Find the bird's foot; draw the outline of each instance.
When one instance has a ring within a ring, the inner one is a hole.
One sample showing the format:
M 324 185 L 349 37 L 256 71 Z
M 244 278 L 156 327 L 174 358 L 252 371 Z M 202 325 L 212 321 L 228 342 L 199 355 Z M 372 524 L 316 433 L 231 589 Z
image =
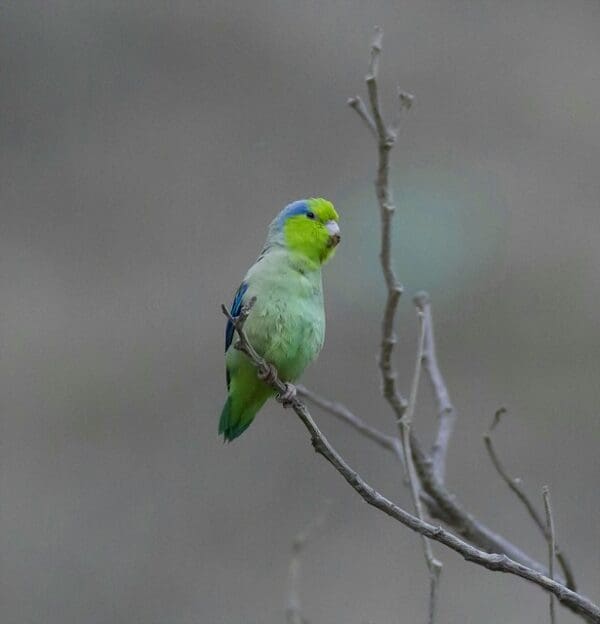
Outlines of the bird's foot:
M 296 397 L 297 393 L 296 387 L 292 384 L 286 382 L 285 385 L 286 389 L 285 392 L 278 394 L 276 398 L 285 407 L 290 407 L 293 403 Z
M 266 363 L 266 369 L 264 372 L 259 370 L 258 375 L 259 379 L 263 380 L 266 384 L 270 384 L 274 382 L 277 377 L 277 372 L 274 366 L 270 363 Z

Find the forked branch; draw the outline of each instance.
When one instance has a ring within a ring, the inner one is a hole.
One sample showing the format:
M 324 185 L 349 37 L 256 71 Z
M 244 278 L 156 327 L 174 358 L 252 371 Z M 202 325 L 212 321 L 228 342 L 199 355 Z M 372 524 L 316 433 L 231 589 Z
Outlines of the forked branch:
M 419 534 L 443 544 L 461 555 L 465 560 L 470 561 L 490 570 L 511 574 L 530 581 L 556 596 L 558 600 L 596 624 L 600 624 L 600 607 L 554 580 L 503 555 L 486 553 L 476 548 L 440 527 L 426 522 L 400 508 L 368 484 L 338 453 L 317 426 L 304 403 L 295 397 L 289 404 L 309 432 L 313 448 L 327 460 L 342 476 L 347 482 L 366 502 Z M 223 313 L 232 321 L 233 326 L 239 337 L 236 347 L 248 356 L 259 372 L 269 370 L 273 373 L 268 384 L 282 395 L 287 391 L 286 385 L 280 380 L 276 370 L 257 353 L 247 339 L 243 325 L 249 313 L 249 309 L 243 309 L 239 317 L 232 317 L 225 306 L 222 306 Z
M 443 483 L 445 479 L 446 461 L 450 440 L 457 417 L 456 411 L 450 399 L 448 391 L 438 363 L 431 306 L 429 295 L 425 292 L 420 292 L 413 299 L 415 305 L 423 314 L 425 334 L 422 363 L 437 403 L 438 413 L 438 430 L 431 451 L 431 460 L 433 464 L 433 469 L 439 481 Z
M 378 156 L 377 172 L 375 187 L 381 217 L 381 240 L 380 261 L 387 289 L 387 296 L 382 323 L 382 332 L 379 357 L 379 364 L 382 381 L 382 390 L 385 398 L 393 409 L 397 420 L 401 419 L 407 408 L 407 403 L 396 384 L 397 374 L 392 363 L 392 356 L 396 338 L 394 326 L 397 307 L 403 288 L 394 271 L 392 264 L 391 224 L 395 208 L 392 194 L 389 183 L 389 174 L 390 152 L 396 140 L 396 131 L 385 124 L 381 109 L 378 90 L 378 75 L 379 61 L 382 47 L 383 31 L 377 26 L 371 46 L 371 60 L 365 80 L 369 97 L 370 113 L 366 108 L 360 97 L 356 96 L 348 100 L 348 104 L 357 112 L 377 142 Z M 399 109 L 408 109 L 412 103 L 412 96 L 404 95 L 398 99 Z
M 502 462 L 494 446 L 493 442 L 492 433 L 501 421 L 502 417 L 506 412 L 506 408 L 500 408 L 495 414 L 491 425 L 488 431 L 484 436 L 484 443 L 491 461 L 498 474 L 523 505 L 539 530 L 548 542 L 551 538 L 550 531 L 548 526 L 525 491 L 520 479 L 515 477 L 511 477 Z M 563 554 L 556 543 L 554 549 L 555 555 L 565 577 L 565 584 L 576 592 L 576 585 L 573 572 L 567 557 Z
M 419 330 L 417 355 L 409 399 L 408 409 L 404 415 L 398 423 L 409 482 L 415 512 L 420 520 L 424 520 L 424 516 L 421 498 L 421 485 L 415 469 L 411 447 L 411 429 L 417 400 L 424 346 L 425 330 L 423 314 L 418 312 Z M 427 537 L 422 536 L 425 560 L 429 574 L 430 587 L 429 596 L 428 624 L 434 624 L 437 608 L 437 599 L 439 580 L 442 569 L 442 563 L 435 558 L 430 541 Z

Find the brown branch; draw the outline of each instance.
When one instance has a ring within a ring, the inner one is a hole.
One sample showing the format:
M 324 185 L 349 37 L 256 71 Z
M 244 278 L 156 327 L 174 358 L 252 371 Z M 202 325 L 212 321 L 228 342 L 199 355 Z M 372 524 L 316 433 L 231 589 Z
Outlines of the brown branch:
M 600 624 L 600 608 L 583 596 L 572 591 L 560 583 L 502 554 L 490 554 L 476 548 L 441 527 L 430 524 L 407 512 L 396 505 L 363 480 L 358 473 L 349 466 L 329 442 L 316 425 L 307 408 L 297 397 L 287 402 L 307 429 L 310 435 L 313 448 L 327 460 L 362 498 L 366 502 L 419 534 L 441 543 L 458 553 L 466 560 L 477 564 L 487 569 L 511 574 L 532 582 L 554 595 L 563 603 L 595 624 Z M 285 394 L 288 389 L 278 376 L 273 366 L 268 364 L 254 349 L 248 340 L 243 328 L 250 309 L 243 308 L 239 317 L 233 319 L 226 307 L 222 306 L 223 313 L 231 320 L 239 338 L 236 347 L 248 356 L 259 372 L 270 370 L 272 379 L 268 384 L 281 394 Z
M 389 156 L 395 140 L 395 134 L 387 128 L 382 116 L 377 84 L 379 60 L 382 47 L 383 30 L 377 26 L 371 46 L 371 59 L 368 72 L 365 78 L 369 97 L 371 115 L 368 114 L 360 98 L 351 98 L 348 102 L 376 135 L 378 150 L 377 176 L 375 182 L 375 188 L 380 211 L 381 223 L 381 241 L 380 260 L 387 289 L 387 297 L 382 324 L 382 335 L 380 348 L 379 361 L 384 396 L 394 411 L 397 420 L 402 419 L 408 404 L 396 386 L 397 375 L 392 363 L 392 354 L 396 339 L 394 324 L 397 307 L 403 289 L 392 267 L 391 250 L 391 223 L 395 208 L 389 184 Z
M 411 429 L 416 405 L 423 355 L 425 335 L 425 328 L 423 314 L 418 311 L 419 330 L 417 355 L 407 410 L 398 423 L 402 443 L 406 466 L 413 503 L 418 518 L 423 522 L 424 516 L 420 495 L 421 488 L 412 457 L 411 444 Z M 443 564 L 435 558 L 430 541 L 427 537 L 422 535 L 424 555 L 429 575 L 430 584 L 428 618 L 428 624 L 434 624 L 435 620 L 439 580 Z
M 377 136 L 378 154 L 377 176 L 375 187 L 380 210 L 382 227 L 380 259 L 388 292 L 384 312 L 379 363 L 381 372 L 384 396 L 394 411 L 400 426 L 406 465 L 417 512 L 420 504 L 414 473 L 415 466 L 422 484 L 426 500 L 433 501 L 435 505 L 457 530 L 470 537 L 475 537 L 485 544 L 492 538 L 505 540 L 493 534 L 485 527 L 479 526 L 448 492 L 444 485 L 447 452 L 456 417 L 456 412 L 451 402 L 437 362 L 429 298 L 422 294 L 415 297 L 415 303 L 425 318 L 424 350 L 421 357 L 438 404 L 438 430 L 431 453 L 431 458 L 424 453 L 414 433 L 410 432 L 410 416 L 406 425 L 407 404 L 396 386 L 396 374 L 391 361 L 395 338 L 394 325 L 395 315 L 402 288 L 392 268 L 391 247 L 391 222 L 395 209 L 389 185 L 389 156 L 396 140 L 401 114 L 389 129 L 383 120 L 379 100 L 377 80 L 383 33 L 377 27 L 371 49 L 371 62 L 366 79 L 372 118 L 368 114 L 362 102 L 355 98 L 349 101 L 373 132 L 373 125 Z M 412 96 L 399 93 L 400 112 L 410 107 L 413 100 Z M 365 431 L 351 414 L 346 420 L 365 435 Z M 414 396 L 412 392 L 408 410 L 414 409 Z M 504 548 L 508 550 L 515 548 L 509 543 L 503 543 Z M 421 365 L 419 360 L 416 379 Z M 374 438 L 372 430 L 369 437 Z
M 380 261 L 387 289 L 387 294 L 382 323 L 382 333 L 379 358 L 383 394 L 394 412 L 399 428 L 402 445 L 402 455 L 396 445 L 388 444 L 400 459 L 404 456 L 404 465 L 409 481 L 415 510 L 419 518 L 423 518 L 420 496 L 420 487 L 411 456 L 410 445 L 410 427 L 414 411 L 421 367 L 424 333 L 421 338 L 410 402 L 406 402 L 396 384 L 397 374 L 392 363 L 392 358 L 396 337 L 394 327 L 397 308 L 403 289 L 392 267 L 392 253 L 391 228 L 395 208 L 389 182 L 389 166 L 390 154 L 396 139 L 402 113 L 412 107 L 413 97 L 398 90 L 398 114 L 396 120 L 389 129 L 382 116 L 378 92 L 378 66 L 382 47 L 383 31 L 377 26 L 371 46 L 371 59 L 369 69 L 365 79 L 370 102 L 371 116 L 359 97 L 351 98 L 349 102 L 376 137 L 378 152 L 377 174 L 375 189 L 380 211 L 381 227 L 381 238 Z M 434 622 L 438 582 L 441 565 L 434 557 L 429 541 L 423 537 L 424 552 L 430 578 L 429 623 Z M 372 439 L 376 437 L 372 431 L 353 418 L 351 413 L 346 412 L 346 421 L 353 421 L 353 426 Z
M 365 78 L 369 97 L 370 105 L 378 136 L 380 141 L 389 139 L 387 131 L 381 112 L 378 94 L 378 86 L 377 82 L 379 63 L 382 48 L 383 32 L 382 27 L 376 26 L 374 36 L 371 45 L 371 58 L 368 72 Z
M 367 110 L 365 105 L 360 96 L 355 96 L 347 99 L 347 104 L 357 112 L 357 113 L 362 119 L 374 138 L 377 138 L 377 131 L 375 123 Z
M 296 400 L 293 406 L 295 411 L 311 435 L 311 441 L 315 451 L 323 456 L 332 465 L 366 502 L 418 533 L 441 543 L 458 553 L 466 560 L 473 562 L 487 569 L 511 574 L 530 581 L 552 593 L 563 603 L 596 624 L 600 623 L 600 608 L 582 596 L 570 590 L 561 584 L 511 559 L 505 555 L 487 553 L 476 548 L 440 527 L 427 523 L 398 507 L 363 480 L 342 458 L 319 430 L 305 406 Z
M 414 96 L 398 88 L 397 90 L 398 104 L 396 113 L 396 117 L 391 126 L 390 131 L 396 139 L 404 117 L 404 113 L 410 109 L 414 102 Z
M 551 502 L 549 488 L 548 486 L 544 486 L 542 490 L 545 510 L 547 530 L 549 535 L 548 544 L 549 570 L 549 578 L 554 579 L 554 561 L 556 554 L 556 549 L 555 530 Z M 554 597 L 550 594 L 549 600 L 550 624 L 555 624 L 556 620 Z
M 423 314 L 426 331 L 423 358 L 423 366 L 426 372 L 434 395 L 436 399 L 438 411 L 438 431 L 431 450 L 431 456 L 434 471 L 441 482 L 445 482 L 446 459 L 450 440 L 457 417 L 456 411 L 450 400 L 449 394 L 438 364 L 435 341 L 433 320 L 429 295 L 424 292 L 420 292 L 413 299 L 416 306 Z
M 435 475 L 432 462 L 423 450 L 417 437 L 413 434 L 410 439 L 414 462 L 424 490 L 436 503 L 437 507 L 429 508 L 433 518 L 439 519 L 453 528 L 466 539 L 489 552 L 500 552 L 544 574 L 548 572 L 546 567 L 529 556 L 507 539 L 493 531 L 471 514 Z
M 296 385 L 298 395 L 307 399 L 312 403 L 318 406 L 351 426 L 366 437 L 383 448 L 391 451 L 396 452 L 399 445 L 399 441 L 397 437 L 386 434 L 371 426 L 362 419 L 354 414 L 345 405 L 324 398 L 302 385 Z
M 504 407 L 496 411 L 492 424 L 484 437 L 485 446 L 491 461 L 498 474 L 516 496 L 521 502 L 536 525 L 544 537 L 546 541 L 550 540 L 550 534 L 546 523 L 524 490 L 520 479 L 511 477 L 503 465 L 494 447 L 491 434 L 500 421 L 502 416 L 507 411 Z M 576 585 L 573 571 L 567 558 L 561 551 L 557 544 L 555 546 L 556 558 L 562 570 L 565 577 L 565 582 L 568 587 L 576 592 Z
M 411 448 L 417 471 L 421 473 L 423 490 L 421 496 L 430 516 L 451 527 L 463 537 L 476 546 L 490 553 L 503 553 L 512 559 L 545 575 L 548 575 L 548 567 L 531 557 L 521 549 L 504 537 L 491 529 L 465 509 L 456 496 L 447 489 L 435 476 L 430 458 L 424 452 L 414 432 L 411 437 Z M 368 438 L 374 440 L 369 434 L 364 433 L 363 428 L 371 429 L 383 440 L 389 440 L 389 444 L 381 444 L 382 447 L 397 454 L 392 441 L 397 439 L 380 432 L 372 427 L 342 404 L 324 399 L 313 392 L 302 388 L 301 394 L 306 398 Z M 566 580 L 557 576 L 556 580 L 564 584 Z

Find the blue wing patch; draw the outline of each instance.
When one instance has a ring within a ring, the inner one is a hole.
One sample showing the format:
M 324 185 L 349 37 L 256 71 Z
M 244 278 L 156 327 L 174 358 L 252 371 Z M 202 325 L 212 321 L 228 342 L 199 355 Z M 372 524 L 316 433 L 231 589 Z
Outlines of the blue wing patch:
M 234 317 L 238 316 L 241 310 L 243 302 L 243 298 L 248 288 L 248 283 L 242 282 L 235 296 L 230 309 L 230 314 Z M 233 339 L 234 329 L 232 322 L 228 319 L 226 327 L 225 340 L 225 352 L 229 347 Z

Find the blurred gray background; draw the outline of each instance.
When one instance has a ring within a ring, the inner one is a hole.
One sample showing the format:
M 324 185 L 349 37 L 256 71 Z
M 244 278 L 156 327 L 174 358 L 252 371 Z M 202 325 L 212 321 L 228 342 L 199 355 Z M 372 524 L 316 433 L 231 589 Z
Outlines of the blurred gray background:
M 222 623 L 273 624 L 282 622 L 291 539 L 329 498 L 334 502 L 329 519 L 305 551 L 302 593 L 306 616 L 320 624 L 424 622 L 428 582 L 416 536 L 364 504 L 311 448 L 295 414 L 269 404 L 242 438 L 225 447 L 216 435 L 217 421 L 225 395 L 221 302 L 228 302 L 261 247 L 269 220 L 290 200 L 319 194 L 333 200 L 341 215 L 343 243 L 325 274 L 328 333 L 325 350 L 303 380 L 315 390 L 344 401 L 382 430 L 394 431 L 391 416 L 380 396 L 375 357 L 384 292 L 377 261 L 379 226 L 373 191 L 375 145 L 345 100 L 362 91 L 373 25 L 385 26 L 381 87 L 384 107 L 391 112 L 396 84 L 417 96 L 394 153 L 393 182 L 398 208 L 394 234 L 397 271 L 407 290 L 400 309 L 397 363 L 405 393 L 414 361 L 416 323 L 410 297 L 421 288 L 432 294 L 442 368 L 460 415 L 449 457 L 449 484 L 474 513 L 540 559 L 546 545 L 489 464 L 481 437 L 499 405 L 510 410 L 497 435 L 498 450 L 539 503 L 543 483 L 551 486 L 559 541 L 575 565 L 582 592 L 600 598 L 599 506 L 600 301 L 600 5 L 595 1 L 445 1 L 111 2 L 5 2 L 0 9 L 1 402 L 0 463 L 1 618 L 3 623 Z M 444 564 L 439 623 L 546 623 L 547 596 L 521 580 L 477 569 L 449 551 L 435 547 Z M 334 444 L 368 480 L 408 509 L 411 502 L 394 459 L 315 409 L 315 416 Z M 436 419 L 433 402 L 424 386 L 415 420 L 427 442 Z M 578 621 L 561 609 L 561 624 Z

